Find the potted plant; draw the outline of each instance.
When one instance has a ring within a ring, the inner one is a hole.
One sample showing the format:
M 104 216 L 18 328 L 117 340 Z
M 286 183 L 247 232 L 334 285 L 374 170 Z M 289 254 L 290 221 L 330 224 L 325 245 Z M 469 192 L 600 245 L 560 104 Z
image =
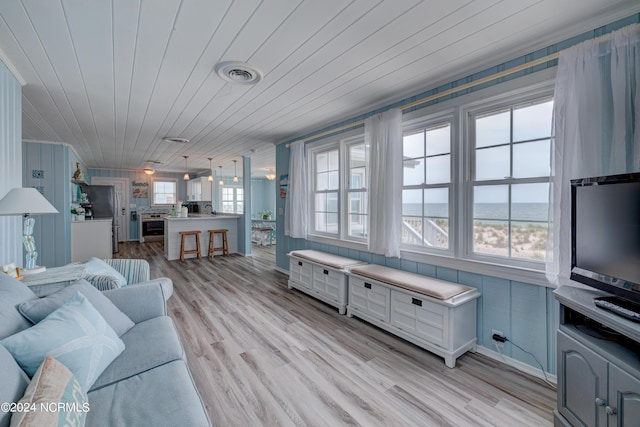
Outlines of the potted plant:
M 84 208 L 78 205 L 72 205 L 70 211 L 72 215 L 72 220 L 75 221 L 80 220 L 84 220 L 85 218 L 85 212 Z
M 271 216 L 272 212 L 273 211 L 267 210 L 262 210 L 258 212 L 259 216 L 263 219 L 261 220 L 269 220 Z

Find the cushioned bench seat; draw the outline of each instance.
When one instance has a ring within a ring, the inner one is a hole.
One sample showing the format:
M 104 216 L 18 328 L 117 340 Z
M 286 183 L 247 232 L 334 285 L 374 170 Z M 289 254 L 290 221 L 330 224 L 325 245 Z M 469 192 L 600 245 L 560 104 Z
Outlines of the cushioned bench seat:
M 467 351 L 476 351 L 476 324 L 478 291 L 474 288 L 387 267 L 372 264 L 370 265 L 354 266 L 347 271 L 349 277 L 348 286 L 349 290 L 347 312 L 348 317 L 356 316 L 444 358 L 447 367 L 453 368 L 458 357 Z
M 337 308 L 340 314 L 346 314 L 347 298 L 348 293 L 346 272 L 349 267 L 362 264 L 362 261 L 313 250 L 297 250 L 289 253 L 290 261 L 288 288 L 295 288 Z
M 350 269 L 351 273 L 370 278 L 381 282 L 386 283 L 441 300 L 446 300 L 463 293 L 474 289 L 465 285 L 461 285 L 408 272 L 374 264 L 368 264 L 361 266 L 357 266 Z
M 353 265 L 364 264 L 364 262 L 345 257 L 314 250 L 298 250 L 290 252 L 290 256 L 293 256 L 311 261 L 337 269 L 341 270 Z

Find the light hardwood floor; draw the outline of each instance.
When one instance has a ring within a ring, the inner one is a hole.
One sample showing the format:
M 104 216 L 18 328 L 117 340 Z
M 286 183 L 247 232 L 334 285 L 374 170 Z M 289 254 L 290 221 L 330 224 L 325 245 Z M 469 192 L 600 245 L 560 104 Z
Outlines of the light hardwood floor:
M 556 392 L 543 382 L 479 354 L 467 354 L 458 359 L 456 369 L 446 369 L 443 359 L 357 319 L 338 314 L 337 310 L 295 290 L 287 290 L 287 276 L 275 271 L 274 249 L 254 247 L 253 257 L 231 256 L 181 262 L 164 260 L 162 243 L 125 243 L 120 246 L 119 258 L 146 258 L 151 266 L 152 277 L 166 276 L 173 280 L 175 293 L 169 302 L 170 314 L 178 328 L 193 376 L 214 425 L 236 426 L 283 425 L 335 426 L 344 425 L 380 426 L 549 426 L 553 424 L 552 411 L 555 406 Z

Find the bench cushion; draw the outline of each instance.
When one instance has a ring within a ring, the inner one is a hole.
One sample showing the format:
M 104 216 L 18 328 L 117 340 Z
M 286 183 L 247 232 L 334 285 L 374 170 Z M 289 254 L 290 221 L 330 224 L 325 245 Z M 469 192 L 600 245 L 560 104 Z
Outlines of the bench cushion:
M 293 251 L 288 255 L 295 257 L 304 259 L 328 266 L 333 268 L 340 269 L 340 270 L 353 265 L 364 264 L 364 262 L 362 261 L 352 259 L 315 250 L 296 250 L 298 251 Z
M 438 299 L 445 300 L 473 289 L 470 287 L 423 276 L 408 272 L 374 264 L 368 264 L 351 268 L 350 273 L 365 277 L 402 288 Z

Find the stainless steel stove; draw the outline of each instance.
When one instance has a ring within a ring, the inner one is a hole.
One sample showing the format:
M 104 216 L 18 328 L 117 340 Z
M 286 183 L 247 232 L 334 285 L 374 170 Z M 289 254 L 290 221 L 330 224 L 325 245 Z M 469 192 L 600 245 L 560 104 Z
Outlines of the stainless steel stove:
M 157 213 L 140 214 L 139 239 L 140 243 L 155 241 L 164 241 L 164 218 L 167 214 Z

